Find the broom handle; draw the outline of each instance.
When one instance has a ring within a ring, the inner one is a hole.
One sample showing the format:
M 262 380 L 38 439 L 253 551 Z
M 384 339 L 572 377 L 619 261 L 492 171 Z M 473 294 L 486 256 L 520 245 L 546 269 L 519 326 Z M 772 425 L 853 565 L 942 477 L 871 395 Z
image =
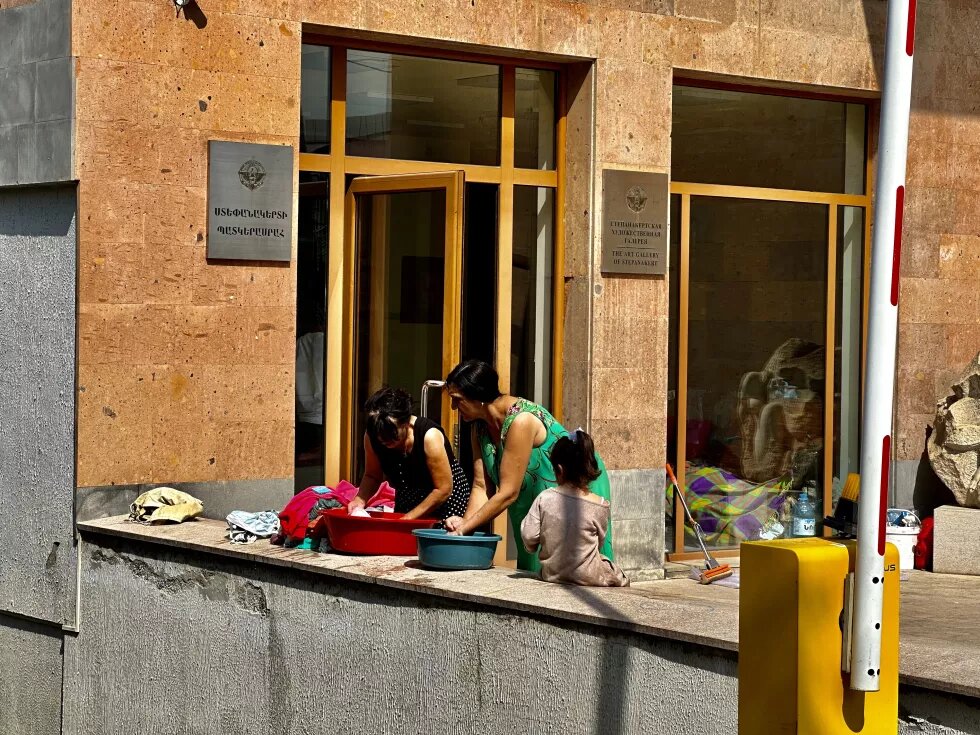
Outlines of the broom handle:
M 694 520 L 690 510 L 683 495 L 683 491 L 679 484 L 669 463 L 665 466 L 669 476 L 678 493 L 678 497 L 694 530 L 696 538 L 707 561 L 710 568 L 712 559 L 707 549 L 702 536 L 703 532 L 698 522 Z

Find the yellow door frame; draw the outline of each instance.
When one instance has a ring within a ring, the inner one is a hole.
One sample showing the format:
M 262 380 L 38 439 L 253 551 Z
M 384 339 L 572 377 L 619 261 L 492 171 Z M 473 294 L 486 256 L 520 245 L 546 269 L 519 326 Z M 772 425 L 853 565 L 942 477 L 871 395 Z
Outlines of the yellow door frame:
M 677 342 L 678 348 L 677 375 L 676 474 L 680 485 L 686 485 L 687 372 L 688 362 L 691 216 L 691 197 L 731 198 L 825 205 L 828 216 L 827 239 L 827 276 L 825 318 L 825 390 L 823 435 L 824 457 L 823 515 L 830 515 L 832 508 L 832 477 L 833 471 L 835 354 L 836 328 L 836 283 L 839 210 L 842 206 L 861 209 L 864 215 L 864 249 L 866 262 L 870 252 L 870 221 L 871 195 L 867 193 L 861 195 L 683 182 L 670 182 L 670 194 L 681 196 L 681 211 L 678 280 L 679 305 Z M 685 533 L 686 521 L 680 500 L 675 494 L 674 503 L 673 551 L 667 554 L 668 561 L 686 561 L 702 558 L 700 552 L 686 552 L 685 547 Z M 716 556 L 729 557 L 738 555 L 738 548 L 719 548 L 711 552 Z M 866 329 L 867 317 L 866 288 L 862 316 L 862 330 Z
M 443 191 L 445 195 L 442 369 L 445 376 L 460 360 L 460 318 L 461 300 L 464 173 L 460 171 L 354 178 L 348 189 L 345 202 L 345 223 L 344 259 L 345 265 L 344 332 L 342 354 L 343 383 L 348 389 L 343 392 L 341 424 L 343 428 L 340 465 L 350 475 L 357 437 L 353 437 L 354 413 L 360 409 L 354 405 L 357 353 L 354 306 L 357 298 L 357 271 L 359 227 L 358 197 L 424 191 Z M 457 420 L 444 393 L 442 400 L 442 423 L 451 437 L 455 435 L 454 425 Z

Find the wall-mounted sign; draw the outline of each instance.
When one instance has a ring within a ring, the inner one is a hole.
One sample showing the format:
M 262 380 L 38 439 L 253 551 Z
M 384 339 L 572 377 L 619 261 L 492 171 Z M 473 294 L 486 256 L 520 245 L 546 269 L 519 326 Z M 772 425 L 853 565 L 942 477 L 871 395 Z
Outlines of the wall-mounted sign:
M 667 270 L 668 248 L 668 212 L 669 182 L 667 174 L 605 169 L 603 173 L 603 211 L 601 271 L 605 273 L 648 274 L 665 274 Z
M 290 261 L 292 245 L 293 147 L 288 146 L 242 143 L 209 140 L 207 258 Z

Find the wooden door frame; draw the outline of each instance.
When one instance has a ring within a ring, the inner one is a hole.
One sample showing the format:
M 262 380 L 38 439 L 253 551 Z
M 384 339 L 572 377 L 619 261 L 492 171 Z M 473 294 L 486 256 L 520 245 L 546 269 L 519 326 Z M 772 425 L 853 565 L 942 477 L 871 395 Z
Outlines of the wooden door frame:
M 459 362 L 460 354 L 462 257 L 464 172 L 434 172 L 402 175 L 361 177 L 353 179 L 346 193 L 344 210 L 345 224 L 344 253 L 344 294 L 342 364 L 342 384 L 348 387 L 341 400 L 341 426 L 340 471 L 351 477 L 357 437 L 353 436 L 353 417 L 359 407 L 355 406 L 356 342 L 355 313 L 357 293 L 357 274 L 359 222 L 357 208 L 357 196 L 443 190 L 445 197 L 442 367 L 444 376 Z M 451 411 L 448 398 L 443 394 L 441 422 L 450 436 L 455 434 L 456 413 Z

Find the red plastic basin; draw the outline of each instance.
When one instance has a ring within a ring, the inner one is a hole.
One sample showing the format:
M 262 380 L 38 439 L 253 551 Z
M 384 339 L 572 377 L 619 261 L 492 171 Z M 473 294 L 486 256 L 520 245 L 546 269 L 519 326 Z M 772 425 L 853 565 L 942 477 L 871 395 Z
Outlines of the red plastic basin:
M 370 555 L 392 555 L 415 556 L 417 552 L 417 543 L 412 531 L 416 529 L 432 528 L 439 520 L 434 518 L 426 518 L 405 520 L 400 513 L 368 511 L 370 517 L 351 517 L 345 508 L 335 508 L 325 512 L 327 532 L 330 544 L 335 550 L 347 553 Z

